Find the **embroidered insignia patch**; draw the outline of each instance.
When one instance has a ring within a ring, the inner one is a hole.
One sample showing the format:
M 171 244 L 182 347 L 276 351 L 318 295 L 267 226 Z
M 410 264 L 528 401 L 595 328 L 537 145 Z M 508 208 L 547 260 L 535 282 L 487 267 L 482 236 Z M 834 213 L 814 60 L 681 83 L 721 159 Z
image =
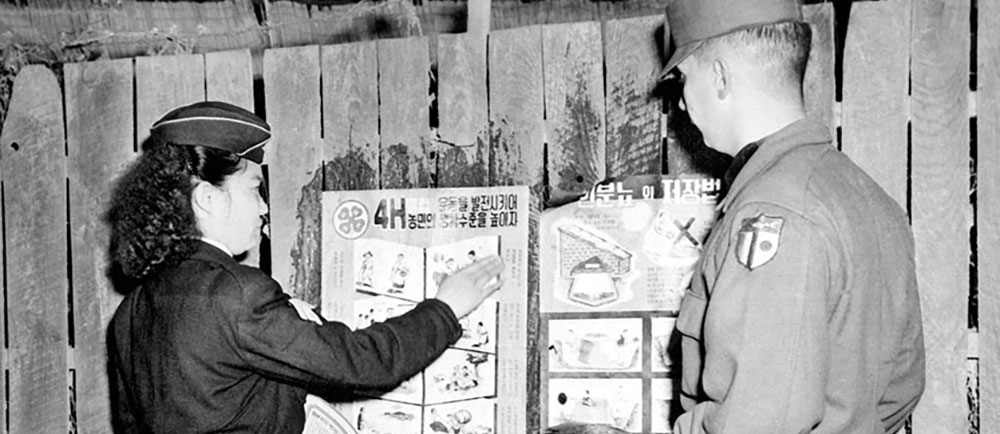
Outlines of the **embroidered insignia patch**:
M 784 221 L 783 217 L 772 217 L 762 213 L 755 217 L 743 219 L 736 243 L 736 256 L 739 263 L 745 266 L 750 270 L 760 267 L 775 257 L 779 246 L 782 226 Z

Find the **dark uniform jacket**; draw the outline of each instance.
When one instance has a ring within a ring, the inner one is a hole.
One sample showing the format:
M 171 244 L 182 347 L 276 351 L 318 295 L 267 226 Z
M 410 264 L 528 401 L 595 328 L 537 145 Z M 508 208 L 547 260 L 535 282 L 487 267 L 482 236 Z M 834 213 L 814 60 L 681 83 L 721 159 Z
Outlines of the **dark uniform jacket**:
M 108 333 L 113 386 L 117 393 L 114 415 L 121 432 L 136 433 L 301 433 L 304 423 L 304 402 L 307 389 L 320 388 L 353 390 L 392 387 L 419 372 L 459 338 L 462 330 L 451 308 L 436 299 L 425 300 L 408 313 L 355 332 L 337 321 L 320 325 L 300 319 L 277 283 L 258 269 L 241 265 L 226 253 L 204 242 L 197 252 L 183 262 L 147 279 L 144 284 L 127 295 L 115 314 Z
M 706 243 L 703 261 L 682 304 L 677 324 L 682 344 L 682 403 L 687 412 L 675 423 L 679 433 L 896 433 L 915 406 L 924 388 L 924 351 L 911 228 L 903 211 L 874 181 L 832 145 L 826 125 L 803 119 L 760 141 L 756 151 L 739 172 L 721 206 L 723 214 Z

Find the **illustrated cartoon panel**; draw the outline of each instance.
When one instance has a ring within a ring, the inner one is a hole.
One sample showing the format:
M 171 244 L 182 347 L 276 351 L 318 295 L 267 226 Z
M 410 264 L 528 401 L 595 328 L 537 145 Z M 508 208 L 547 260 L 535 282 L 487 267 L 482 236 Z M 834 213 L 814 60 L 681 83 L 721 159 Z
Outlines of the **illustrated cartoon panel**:
M 355 285 L 358 291 L 368 293 L 389 295 L 415 301 L 424 300 L 423 272 L 424 264 L 423 249 L 403 244 L 373 239 L 363 239 L 357 241 L 354 261 L 356 273 Z
M 642 391 L 640 379 L 553 379 L 549 381 L 548 418 L 548 425 L 552 426 L 567 422 L 595 424 L 607 424 L 631 432 L 641 431 Z
M 604 318 L 600 319 L 549 320 L 549 372 L 596 371 L 640 371 L 642 322 L 640 318 Z

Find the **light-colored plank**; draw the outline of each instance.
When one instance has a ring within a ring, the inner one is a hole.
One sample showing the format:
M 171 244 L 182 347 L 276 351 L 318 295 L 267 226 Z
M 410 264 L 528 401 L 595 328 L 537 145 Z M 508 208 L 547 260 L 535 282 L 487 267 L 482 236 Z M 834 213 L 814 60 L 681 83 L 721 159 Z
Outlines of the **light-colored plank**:
M 803 15 L 812 28 L 812 45 L 807 67 L 804 85 L 804 92 L 807 114 L 811 117 L 822 120 L 830 126 L 831 137 L 836 138 L 835 126 L 833 118 L 833 109 L 836 95 L 835 68 L 834 25 L 834 14 L 832 2 L 803 6 Z
M 306 226 L 320 218 L 322 181 L 319 48 L 314 46 L 266 50 L 264 56 L 264 82 L 267 119 L 272 128 L 272 141 L 266 152 L 268 165 L 271 225 L 271 253 L 272 275 L 288 293 L 314 304 L 318 303 L 321 282 L 314 279 L 314 270 L 319 268 L 319 250 L 321 242 L 316 231 L 305 230 Z
M 871 176 L 903 207 L 907 207 L 908 169 L 908 84 L 909 64 L 910 8 L 903 2 L 860 2 L 852 6 L 850 24 L 844 49 L 842 119 L 842 150 Z
M 373 41 L 324 46 L 321 50 L 322 90 L 324 134 L 323 144 L 324 178 L 323 190 L 352 190 L 377 189 L 379 184 L 378 85 L 377 44 Z M 312 233 L 318 240 L 322 240 L 321 216 L 318 220 L 305 221 L 303 230 Z M 322 283 L 322 267 L 313 267 L 311 279 Z M 316 264 L 321 264 L 322 253 L 321 248 L 317 253 Z
M 107 277 L 110 263 L 108 256 L 110 229 L 102 216 L 108 208 L 112 185 L 135 155 L 133 151 L 133 65 L 130 59 L 69 64 L 64 66 L 70 211 L 73 305 L 76 380 L 77 426 L 80 433 L 106 433 L 111 431 L 110 403 L 107 376 L 105 331 L 122 297 Z
M 487 184 L 489 155 L 488 132 L 489 124 L 486 79 L 487 75 L 485 39 L 473 34 L 439 35 L 438 62 L 438 106 L 439 120 L 438 173 L 437 186 L 444 187 L 482 186 Z
M 971 219 L 969 196 L 969 121 L 967 109 L 970 41 L 970 0 L 913 0 L 911 53 L 912 112 L 912 192 L 911 215 L 915 238 L 917 270 L 922 306 L 926 352 L 926 388 L 922 399 L 914 414 L 913 431 L 918 434 L 968 432 L 965 378 L 969 283 L 969 231 Z
M 607 93 L 606 110 L 607 128 L 606 151 L 606 172 L 608 177 L 621 177 L 632 175 L 662 173 L 663 143 L 661 136 L 662 99 L 653 93 L 662 64 L 657 31 L 663 27 L 664 20 L 662 14 L 645 17 L 608 21 L 605 25 L 605 64 L 607 71 Z
M 9 352 L 5 344 L 0 350 L 0 372 L 6 374 L 10 366 L 9 359 Z M 6 303 L 0 311 L 0 331 L 7 337 L 7 308 Z M 0 396 L 4 396 L 4 405 L 9 405 L 7 380 L 0 383 Z M 0 413 L 0 426 L 4 427 L 8 426 L 8 413 L 5 411 Z M 0 160 L 0 188 L 2 188 L 3 172 L 2 160 Z M 0 249 L 6 250 L 6 240 L 0 236 Z M 5 273 L 6 261 L 0 261 L 0 273 Z M 0 147 L 6 146 L 2 135 L 3 131 L 0 129 Z M 4 227 L 4 220 L 3 213 L 0 211 L 0 227 Z M 11 119 L 8 112 L 6 119 Z M 7 109 L 10 110 L 11 106 L 8 105 Z M 6 284 L 4 288 L 6 291 Z
M 34 65 L 23 68 L 15 80 L 9 111 L 0 138 L 0 164 L 2 168 L 5 223 L 5 252 L 7 275 L 7 321 L 9 372 L 9 426 L 12 433 L 52 433 L 68 431 L 69 395 L 67 356 L 68 342 L 68 282 L 66 210 L 66 169 L 62 97 L 55 75 L 43 66 Z
M 543 201 L 543 184 L 544 124 L 541 28 L 535 26 L 494 32 L 490 34 L 488 61 L 491 70 L 489 75 L 490 155 L 490 185 L 529 185 L 531 192 L 529 234 L 527 330 L 527 372 L 522 373 L 528 399 L 522 410 L 506 411 L 516 420 L 504 421 L 511 427 L 525 427 L 524 432 L 539 432 L 539 375 L 538 335 L 540 315 L 538 309 L 539 293 L 538 268 L 538 221 Z
M 585 22 L 571 24 L 549 25 L 543 27 L 543 51 L 547 156 L 549 203 L 561 203 L 583 194 L 605 176 L 605 129 L 603 72 L 600 22 Z
M 534 26 L 523 28 L 491 32 L 489 47 L 489 90 L 489 110 L 491 129 L 491 160 L 490 185 L 529 185 L 537 193 L 541 193 L 543 178 L 543 158 L 545 141 L 541 47 L 541 27 Z
M 251 55 L 249 49 L 205 53 L 205 81 L 206 100 L 227 102 L 253 112 L 254 106 L 253 71 Z M 242 264 L 255 267 L 260 266 L 260 245 L 257 245 L 239 260 Z
M 980 433 L 1000 433 L 1000 289 L 997 284 L 1000 280 L 1000 224 L 1000 1 L 979 1 L 978 6 L 977 47 L 978 51 L 977 128 L 977 177 L 978 220 L 977 224 L 978 244 L 978 283 L 979 329 Z
M 467 32 L 472 35 L 478 42 L 485 43 L 487 34 L 489 33 L 491 16 L 491 0 L 469 0 L 467 3 Z M 483 45 L 485 55 L 485 44 L 484 47 Z
M 418 188 L 434 186 L 435 162 L 429 158 L 432 147 L 430 143 L 429 96 L 429 63 L 428 44 L 426 36 L 410 38 L 382 40 L 378 41 L 378 49 L 381 140 L 380 153 L 381 166 L 380 170 L 381 188 Z
M 332 45 L 322 47 L 323 102 L 325 181 L 324 190 L 348 190 L 377 189 L 379 185 L 379 143 L 378 68 L 377 45 L 374 41 Z
M 135 85 L 136 99 L 139 103 L 136 107 L 136 143 L 140 149 L 143 141 L 148 137 L 151 124 L 171 110 L 180 106 L 205 100 L 204 58 L 200 55 L 138 57 L 135 61 Z
M 254 108 L 253 76 L 251 55 L 249 50 L 235 50 L 228 51 L 205 53 L 205 78 L 206 100 L 223 101 L 236 105 L 252 112 Z

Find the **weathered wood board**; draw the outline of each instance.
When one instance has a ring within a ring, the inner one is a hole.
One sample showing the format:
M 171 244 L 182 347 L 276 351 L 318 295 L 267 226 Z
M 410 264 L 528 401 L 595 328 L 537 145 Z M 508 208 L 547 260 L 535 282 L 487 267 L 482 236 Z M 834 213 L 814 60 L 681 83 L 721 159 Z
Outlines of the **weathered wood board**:
M 807 115 L 814 118 L 822 120 L 830 126 L 831 137 L 836 139 L 836 126 L 833 116 L 836 93 L 834 32 L 834 12 L 832 2 L 802 6 L 803 16 L 812 28 L 812 45 L 806 71 L 805 81 L 803 86 Z
M 272 275 L 286 292 L 316 305 L 319 301 L 321 283 L 316 273 L 320 266 L 319 250 L 322 243 L 317 224 L 321 215 L 320 199 L 322 190 L 320 73 L 319 46 L 306 46 L 267 50 L 264 54 L 265 101 L 267 106 L 267 120 L 272 128 L 272 139 L 265 152 L 265 161 L 268 165 L 271 226 L 271 253 Z
M 44 66 L 32 65 L 24 67 L 15 79 L 9 111 L 0 140 L 0 172 L 3 176 L 5 240 L 7 352 L 9 425 L 11 432 L 26 433 L 67 432 L 69 427 L 68 340 L 68 255 L 65 140 L 62 98 L 56 76 Z
M 543 26 L 543 51 L 547 155 L 546 164 L 550 203 L 561 203 L 580 196 L 605 177 L 605 131 L 603 66 L 600 22 L 585 22 Z
M 380 132 L 381 138 L 380 155 L 381 167 L 380 172 L 382 188 L 421 188 L 435 186 L 436 162 L 430 157 L 434 147 L 430 140 L 430 114 L 428 42 L 426 36 L 413 38 L 382 40 L 378 41 L 380 114 Z
M 140 150 L 144 140 L 149 137 L 150 126 L 167 112 L 181 106 L 205 100 L 204 56 L 200 55 L 179 55 L 171 56 L 139 57 L 135 59 L 135 100 L 140 102 L 135 108 L 136 125 L 135 129 L 136 145 Z
M 107 371 L 106 329 L 122 297 L 122 288 L 115 288 L 109 277 L 110 226 L 104 217 L 110 204 L 112 186 L 134 158 L 133 93 L 133 62 L 129 59 L 68 64 L 64 66 L 69 192 L 69 207 L 71 263 L 72 307 L 75 349 L 77 427 L 80 433 L 111 433 L 111 407 Z
M 662 14 L 645 17 L 608 21 L 604 28 L 604 63 L 607 71 L 606 86 L 607 97 L 606 104 L 606 177 L 622 177 L 631 175 L 663 173 L 663 139 L 661 135 L 662 107 L 662 95 L 655 92 L 661 68 L 661 48 L 658 40 L 662 40 L 664 21 Z
M 510 318 L 523 315 L 525 328 L 519 330 L 515 327 L 504 331 L 514 333 L 527 332 L 528 362 L 528 372 L 523 373 L 528 397 L 524 412 L 497 415 L 506 418 L 523 418 L 527 432 L 539 432 L 538 377 L 527 373 L 539 373 L 539 356 L 537 351 L 539 323 L 538 299 L 539 295 L 538 264 L 538 221 L 543 201 L 544 159 L 544 124 L 541 27 L 526 27 L 492 32 L 490 36 L 488 62 L 495 71 L 489 75 L 490 127 L 490 185 L 529 185 L 532 192 L 532 199 L 529 229 L 528 288 L 528 304 L 526 312 L 500 312 L 501 317 Z
M 908 156 L 909 91 L 907 81 L 899 79 L 909 74 L 909 49 L 899 49 L 908 45 L 910 33 L 910 9 L 902 2 L 862 2 L 854 5 L 851 12 L 851 28 L 845 44 L 842 113 L 842 151 L 867 172 L 903 207 L 907 206 L 908 182 Z
M 978 6 L 977 129 L 977 187 L 978 213 L 977 230 L 978 274 L 979 337 L 980 433 L 1000 432 L 1000 289 L 997 284 L 1000 280 L 1000 223 L 1000 1 L 979 1 Z
M 970 1 L 913 0 L 913 38 L 911 42 L 912 122 L 911 216 L 915 239 L 917 271 L 922 307 L 925 340 L 927 381 L 923 397 L 913 416 L 914 433 L 947 433 L 968 432 L 966 403 L 966 358 L 968 341 L 969 247 L 969 230 L 971 223 L 969 152 L 968 88 L 970 40 Z
M 324 126 L 323 157 L 325 164 L 325 180 L 324 190 L 348 190 L 377 189 L 379 185 L 379 127 L 377 46 L 375 42 L 356 42 L 322 47 L 323 119 Z
M 487 73 L 485 40 L 474 34 L 456 34 L 452 35 L 440 35 L 438 39 L 438 106 L 439 120 L 437 153 L 438 157 L 437 174 L 438 187 L 486 186 L 488 179 L 489 145 L 488 134 L 489 126 L 486 79 Z

